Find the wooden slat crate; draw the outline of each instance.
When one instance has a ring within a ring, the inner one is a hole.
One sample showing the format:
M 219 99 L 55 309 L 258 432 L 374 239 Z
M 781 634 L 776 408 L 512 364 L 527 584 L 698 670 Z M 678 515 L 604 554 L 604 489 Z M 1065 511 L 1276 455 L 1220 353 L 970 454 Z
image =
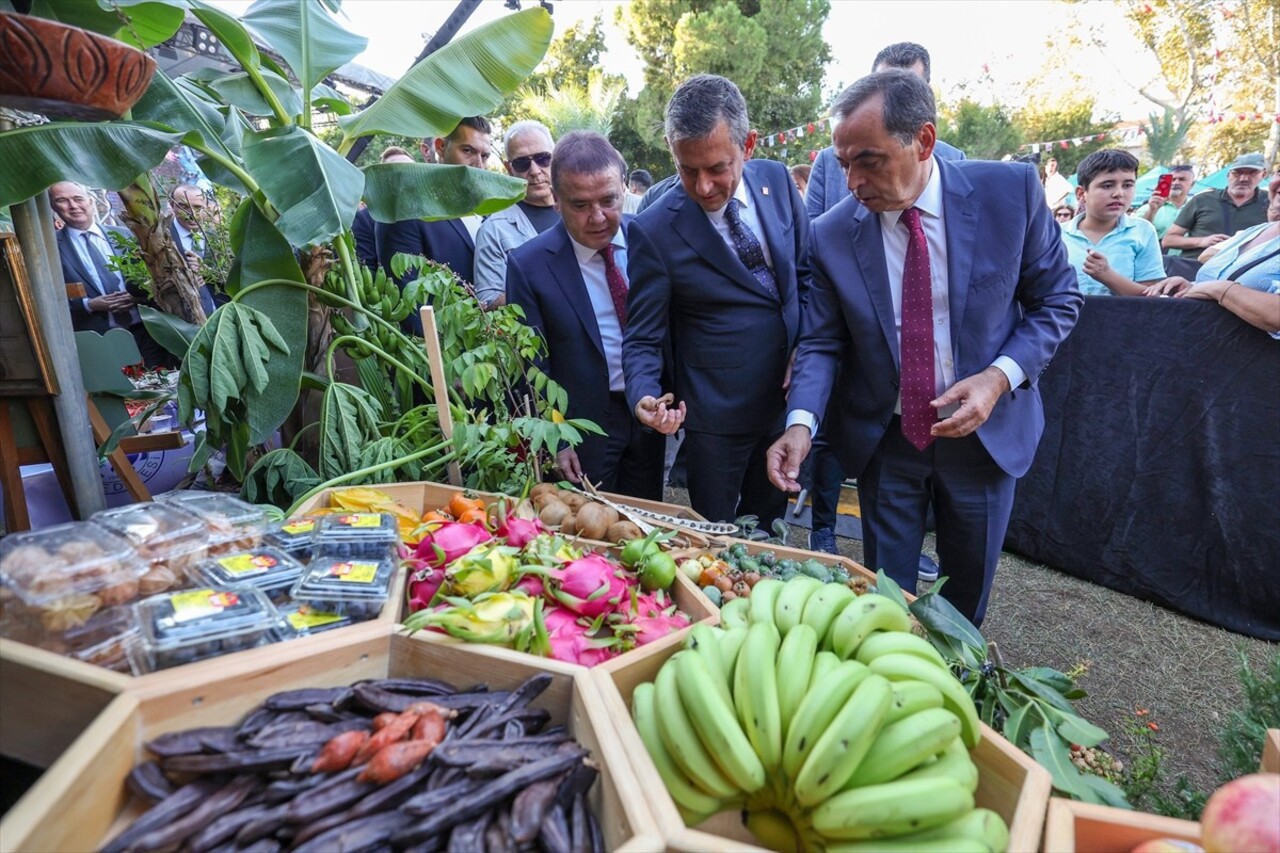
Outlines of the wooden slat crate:
M 1044 852 L 1049 853 L 1126 853 L 1144 841 L 1167 838 L 1200 843 L 1200 825 L 1195 822 L 1053 797 L 1049 801 L 1044 830 Z

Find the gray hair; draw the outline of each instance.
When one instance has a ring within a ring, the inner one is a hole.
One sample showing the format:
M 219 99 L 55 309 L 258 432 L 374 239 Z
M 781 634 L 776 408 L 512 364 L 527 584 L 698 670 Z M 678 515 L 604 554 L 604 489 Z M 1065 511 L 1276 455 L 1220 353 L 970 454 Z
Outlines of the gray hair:
M 626 179 L 626 163 L 607 138 L 597 132 L 584 130 L 567 133 L 557 144 L 550 169 L 551 185 L 558 192 L 562 174 L 594 175 L 608 171 L 616 171 L 621 183 Z
M 528 119 L 515 122 L 506 132 L 503 138 L 504 156 L 509 155 L 509 148 L 513 140 L 527 133 L 536 132 L 544 136 L 549 144 L 549 149 L 555 146 L 554 138 L 549 128 L 539 121 Z
M 831 111 L 836 123 L 841 122 L 865 103 L 878 95 L 883 97 L 883 122 L 885 129 L 905 146 L 910 144 L 925 123 L 936 124 L 936 107 L 931 87 L 914 73 L 896 69 L 871 74 L 860 79 L 844 90 L 833 103 Z
M 664 131 L 669 144 L 686 139 L 698 139 L 708 137 L 723 120 L 726 124 L 734 146 L 744 146 L 750 129 L 745 99 L 736 85 L 723 76 L 704 74 L 689 78 L 676 89 L 666 106 Z
M 922 64 L 924 81 L 929 82 L 931 77 L 931 62 L 929 53 L 923 46 L 912 42 L 899 42 L 883 48 L 876 56 L 872 68 L 873 72 L 882 65 L 887 69 L 894 68 L 909 70 L 918 62 Z

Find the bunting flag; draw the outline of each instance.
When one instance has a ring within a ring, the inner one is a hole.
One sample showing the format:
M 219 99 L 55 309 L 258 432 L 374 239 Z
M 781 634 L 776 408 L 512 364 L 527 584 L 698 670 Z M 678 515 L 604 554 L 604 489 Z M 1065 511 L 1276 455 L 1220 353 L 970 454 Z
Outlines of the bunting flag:
M 821 133 L 830 129 L 830 118 L 820 118 L 799 126 L 780 131 L 759 135 L 759 142 L 764 148 L 782 147 L 801 139 Z
M 1091 142 L 1104 140 L 1109 137 L 1115 137 L 1126 145 L 1134 143 L 1147 132 L 1145 126 L 1138 125 L 1105 132 L 1066 139 L 1025 143 L 1020 146 L 1020 150 L 1028 150 L 1032 153 L 1047 152 L 1057 149 L 1064 150 Z M 1260 112 L 1239 112 L 1233 113 L 1216 111 L 1211 102 L 1206 121 L 1210 124 L 1215 124 L 1233 121 L 1242 122 L 1246 121 L 1275 123 L 1280 124 L 1280 113 L 1271 114 Z

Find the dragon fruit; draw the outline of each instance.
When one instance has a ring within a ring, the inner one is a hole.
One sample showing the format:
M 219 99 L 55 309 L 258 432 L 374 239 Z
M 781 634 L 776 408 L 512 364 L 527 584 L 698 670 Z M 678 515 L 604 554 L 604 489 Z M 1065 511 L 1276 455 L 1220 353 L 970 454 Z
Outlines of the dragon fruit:
M 582 556 L 582 551 L 571 546 L 568 540 L 561 536 L 550 533 L 544 532 L 531 539 L 523 548 L 522 555 L 525 563 L 553 567 L 570 562 Z
M 518 563 L 515 556 L 518 552 L 515 548 L 486 543 L 481 543 L 451 562 L 445 570 L 446 590 L 448 594 L 472 597 L 485 593 L 506 591 L 514 581 Z
M 444 581 L 445 576 L 443 570 L 426 567 L 412 573 L 407 586 L 408 604 L 410 612 L 415 612 L 428 608 Z
M 548 573 L 551 579 L 550 590 L 554 598 L 566 607 L 578 614 L 593 619 L 618 607 L 628 595 L 631 588 L 623 577 L 623 571 L 600 554 L 592 553 L 568 563 L 563 569 L 549 569 Z
M 508 545 L 518 548 L 523 548 L 546 530 L 537 518 L 527 519 L 507 515 L 506 500 L 500 500 L 498 504 L 496 535 L 505 539 Z
M 514 585 L 513 589 L 524 592 L 534 597 L 542 597 L 545 593 L 545 584 L 540 576 L 530 574 L 524 576 Z
M 532 645 L 535 632 L 536 615 L 542 602 L 520 592 L 502 592 L 478 595 L 473 602 L 464 598 L 450 597 L 445 599 L 449 606 L 435 609 L 418 611 L 405 619 L 405 628 L 411 633 L 424 628 L 437 627 L 452 636 L 472 642 L 506 645 L 524 651 Z
M 600 637 L 596 635 L 602 624 L 602 618 L 585 625 L 585 618 L 564 607 L 552 605 L 545 608 L 542 617 L 547 636 L 547 651 L 549 656 L 555 659 L 587 666 L 593 666 L 616 655 L 617 639 L 613 637 Z
M 614 626 L 614 632 L 620 635 L 629 633 L 635 646 L 641 646 L 667 636 L 689 626 L 691 622 L 688 616 L 678 610 L 676 605 L 660 591 L 636 595 L 632 603 L 627 607 L 623 616 L 624 622 Z
M 492 536 L 482 525 L 474 523 L 446 522 L 425 536 L 417 548 L 416 556 L 431 568 L 438 568 L 447 565 L 479 545 L 492 540 Z

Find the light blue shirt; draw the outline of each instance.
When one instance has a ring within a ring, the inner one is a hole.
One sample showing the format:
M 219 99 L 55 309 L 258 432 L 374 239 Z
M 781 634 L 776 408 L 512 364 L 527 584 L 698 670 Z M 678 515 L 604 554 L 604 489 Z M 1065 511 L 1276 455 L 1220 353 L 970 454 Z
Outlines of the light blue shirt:
M 1219 251 L 1203 265 L 1196 275 L 1196 281 L 1210 281 L 1228 279 L 1255 290 L 1268 291 L 1272 284 L 1280 279 L 1280 236 L 1275 237 L 1243 253 L 1240 248 L 1275 223 L 1265 222 L 1241 231 L 1219 244 Z M 1267 258 L 1239 275 L 1232 273 L 1235 269 L 1259 258 Z
M 1161 280 L 1166 277 L 1158 238 L 1154 226 L 1145 220 L 1122 214 L 1115 228 L 1096 245 L 1079 229 L 1083 212 L 1062 227 L 1062 237 L 1067 250 L 1070 264 L 1077 272 L 1079 289 L 1083 295 L 1111 295 L 1111 291 L 1104 285 L 1084 272 L 1083 265 L 1089 249 L 1096 250 L 1106 258 L 1112 270 L 1137 283 Z
M 607 281 L 605 262 L 600 252 L 583 245 L 570 238 L 596 319 L 608 370 L 610 392 L 621 392 L 626 390 L 622 367 L 622 348 L 623 334 Z M 615 246 L 614 256 L 615 263 L 625 278 L 627 267 L 626 241 L 623 232 L 620 227 L 610 242 Z

